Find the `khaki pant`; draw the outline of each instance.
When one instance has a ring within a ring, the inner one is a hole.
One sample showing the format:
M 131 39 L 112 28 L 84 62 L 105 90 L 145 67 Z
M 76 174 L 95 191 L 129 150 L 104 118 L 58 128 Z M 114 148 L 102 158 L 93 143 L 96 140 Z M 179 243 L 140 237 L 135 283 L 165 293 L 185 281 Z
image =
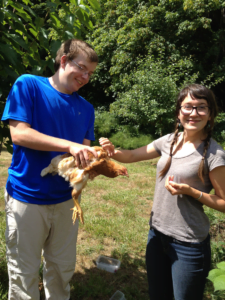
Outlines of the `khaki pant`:
M 69 300 L 70 296 L 70 288 L 69 283 L 74 273 L 76 257 L 76 245 L 78 229 L 78 219 L 74 226 L 72 223 L 72 211 L 70 210 L 74 205 L 72 199 L 62 203 L 53 205 L 42 205 L 28 204 L 17 200 L 8 195 L 7 190 L 5 194 L 6 212 L 6 250 L 9 278 L 9 294 L 8 299 L 13 300 L 40 300 L 38 284 L 39 286 L 39 271 L 42 251 L 44 256 L 43 281 L 46 298 L 48 300 Z

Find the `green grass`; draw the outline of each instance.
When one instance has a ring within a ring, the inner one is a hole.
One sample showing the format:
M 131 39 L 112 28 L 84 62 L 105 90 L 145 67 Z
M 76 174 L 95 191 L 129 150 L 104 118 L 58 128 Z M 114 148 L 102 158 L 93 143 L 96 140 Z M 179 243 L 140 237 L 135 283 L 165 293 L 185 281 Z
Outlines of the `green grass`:
M 145 267 L 145 251 L 149 227 L 148 223 L 152 204 L 155 184 L 156 165 L 157 159 L 150 162 L 143 162 L 127 165 L 128 170 L 130 177 L 126 178 L 120 177 L 113 179 L 106 178 L 102 176 L 97 177 L 94 181 L 89 182 L 82 195 L 81 207 L 84 213 L 84 225 L 80 224 L 77 247 L 77 260 L 75 273 L 71 282 L 71 300 L 109 300 L 116 290 L 122 291 L 125 295 L 127 300 L 149 300 L 148 295 L 148 289 L 146 272 Z M 5 225 L 4 200 L 3 201 L 4 189 L 6 178 L 4 166 L 1 174 L 0 199 L 0 299 L 7 299 L 8 280 L 7 276 L 5 254 L 5 241 L 4 237 Z M 212 248 L 212 253 L 213 263 L 225 258 L 224 237 L 225 231 L 224 214 L 206 208 L 206 212 L 211 222 Z M 109 273 L 98 269 L 96 266 L 96 259 L 100 254 L 119 259 L 121 262 L 121 267 L 116 274 Z M 204 299 L 214 299 L 214 300 L 225 299 L 215 294 L 212 298 L 213 289 L 212 284 L 208 282 L 206 288 Z M 9 160 L 0 157 L 0 164 L 5 166 L 9 164 Z M 41 299 L 44 299 L 43 288 L 41 294 Z

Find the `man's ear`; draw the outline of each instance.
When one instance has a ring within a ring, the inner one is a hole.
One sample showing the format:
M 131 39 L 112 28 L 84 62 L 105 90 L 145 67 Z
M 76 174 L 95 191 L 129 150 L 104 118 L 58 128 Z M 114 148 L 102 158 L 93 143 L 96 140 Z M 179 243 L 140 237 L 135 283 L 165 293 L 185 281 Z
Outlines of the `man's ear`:
M 68 56 L 64 55 L 61 57 L 60 65 L 64 70 L 67 62 L 67 57 Z

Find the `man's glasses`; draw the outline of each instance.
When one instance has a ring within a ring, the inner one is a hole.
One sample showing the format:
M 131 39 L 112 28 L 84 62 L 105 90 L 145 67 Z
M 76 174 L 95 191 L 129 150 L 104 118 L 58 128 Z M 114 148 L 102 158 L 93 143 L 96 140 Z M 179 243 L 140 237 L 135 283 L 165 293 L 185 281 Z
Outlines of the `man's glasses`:
M 181 111 L 183 114 L 184 115 L 190 115 L 193 111 L 195 108 L 198 115 L 203 116 L 207 115 L 209 112 L 209 107 L 204 105 L 198 106 L 199 107 L 188 105 L 182 105 L 184 106 L 180 106 Z
M 77 63 L 75 62 L 77 61 L 71 60 L 79 69 L 82 74 L 84 75 L 88 74 L 89 79 L 93 74 L 94 73 L 90 73 L 87 71 Z

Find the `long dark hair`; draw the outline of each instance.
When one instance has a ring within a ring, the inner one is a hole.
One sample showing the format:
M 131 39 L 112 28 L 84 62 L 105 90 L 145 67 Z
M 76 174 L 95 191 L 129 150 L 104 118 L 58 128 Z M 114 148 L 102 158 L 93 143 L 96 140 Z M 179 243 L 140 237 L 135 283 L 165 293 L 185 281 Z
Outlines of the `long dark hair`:
M 177 98 L 176 109 L 175 113 L 177 118 L 178 117 L 181 105 L 185 98 L 189 95 L 193 99 L 205 99 L 209 107 L 210 115 L 210 119 L 207 123 L 204 129 L 207 136 L 204 140 L 204 149 L 202 158 L 201 162 L 199 166 L 198 175 L 202 182 L 204 183 L 204 162 L 208 148 L 214 125 L 214 120 L 218 113 L 218 109 L 215 97 L 212 91 L 205 87 L 201 85 L 197 84 L 190 84 L 181 90 Z M 164 177 L 168 171 L 170 167 L 172 159 L 173 153 L 173 146 L 177 143 L 178 139 L 179 127 L 180 122 L 177 120 L 175 128 L 174 137 L 170 147 L 170 155 L 165 166 L 161 171 L 159 176 Z

